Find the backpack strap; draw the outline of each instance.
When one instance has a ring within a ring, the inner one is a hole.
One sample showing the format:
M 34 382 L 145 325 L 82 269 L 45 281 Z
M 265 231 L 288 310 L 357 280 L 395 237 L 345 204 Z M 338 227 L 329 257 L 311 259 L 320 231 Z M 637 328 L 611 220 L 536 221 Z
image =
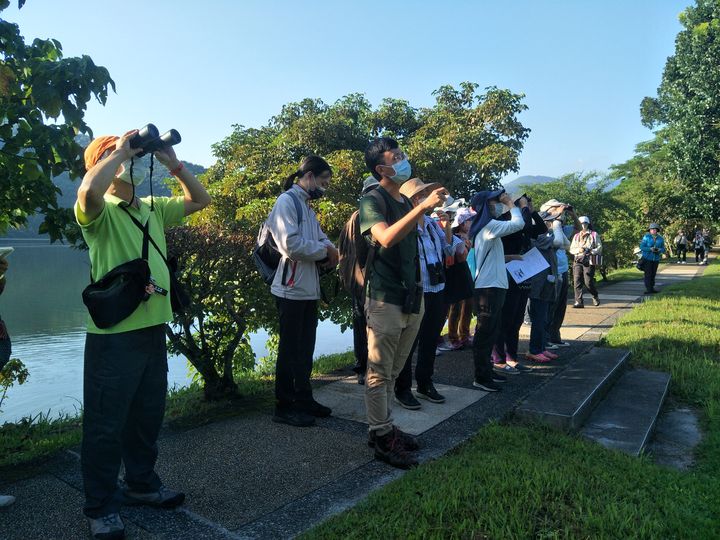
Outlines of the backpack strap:
M 298 197 L 293 193 L 291 189 L 284 192 L 290 196 L 294 203 L 295 208 L 297 213 L 298 226 L 300 226 L 303 220 L 303 215 L 302 204 Z

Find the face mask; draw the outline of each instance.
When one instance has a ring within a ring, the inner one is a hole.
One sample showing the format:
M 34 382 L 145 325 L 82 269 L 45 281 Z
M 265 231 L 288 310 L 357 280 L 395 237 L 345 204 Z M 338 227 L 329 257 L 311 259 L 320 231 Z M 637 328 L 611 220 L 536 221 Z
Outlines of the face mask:
M 133 183 L 131 180 L 130 174 L 131 160 L 128 160 L 122 163 L 123 171 L 116 177 L 119 179 L 129 184 Z M 144 176 L 139 178 L 135 175 L 133 175 L 135 188 L 142 184 L 144 180 Z
M 321 187 L 315 176 L 313 176 L 313 182 L 316 186 L 312 189 L 308 190 L 308 195 L 311 200 L 316 200 L 324 196 L 325 192 L 325 188 Z
M 497 219 L 498 218 L 503 215 L 504 211 L 505 213 L 505 208 L 503 203 L 495 203 L 492 213 L 493 217 Z
M 410 178 L 412 173 L 411 165 L 407 159 L 403 159 L 403 160 L 393 165 L 392 167 L 395 173 L 395 176 L 390 177 L 394 182 L 398 184 L 402 184 Z
M 585 230 L 589 228 L 589 224 L 587 223 L 582 223 L 582 227 L 584 231 Z

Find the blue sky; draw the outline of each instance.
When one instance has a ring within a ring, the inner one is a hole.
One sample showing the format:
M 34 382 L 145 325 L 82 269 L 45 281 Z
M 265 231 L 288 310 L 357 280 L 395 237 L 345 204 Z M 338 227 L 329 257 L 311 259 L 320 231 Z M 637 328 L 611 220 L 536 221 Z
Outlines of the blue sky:
M 507 175 L 558 175 L 579 170 L 603 170 L 632 156 L 635 144 L 652 136 L 639 122 L 639 103 L 644 96 L 655 94 L 667 56 L 673 53 L 675 36 L 680 29 L 677 16 L 691 2 L 687 0 L 519 1 L 380 1 L 170 0 L 103 2 L 87 0 L 29 0 L 20 12 L 15 5 L 3 12 L 3 18 L 19 24 L 25 39 L 54 37 L 62 43 L 66 57 L 87 54 L 109 70 L 118 87 L 105 106 L 90 105 L 86 118 L 96 135 L 121 132 L 153 121 L 162 131 L 174 127 L 184 136 L 177 150 L 180 158 L 207 166 L 213 163 L 211 145 L 231 133 L 231 125 L 261 126 L 287 102 L 315 96 L 329 103 L 351 92 L 363 92 L 375 106 L 384 97 L 405 98 L 415 106 L 432 105 L 434 88 L 467 80 L 523 93 L 529 109 L 520 119 L 532 131 L 520 159 L 520 172 Z

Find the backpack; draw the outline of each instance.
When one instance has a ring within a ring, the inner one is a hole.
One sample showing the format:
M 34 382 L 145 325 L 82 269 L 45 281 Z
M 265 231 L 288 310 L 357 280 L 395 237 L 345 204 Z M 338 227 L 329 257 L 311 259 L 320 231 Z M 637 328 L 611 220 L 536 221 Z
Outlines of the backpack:
M 282 256 L 273 237 L 266 220 L 260 227 L 254 248 L 252 254 L 254 262 L 261 277 L 266 284 L 270 285 L 273 281 L 281 260 Z M 284 193 L 290 196 L 294 203 L 297 214 L 298 228 L 302 223 L 303 215 L 302 208 L 302 204 L 298 197 L 289 190 Z
M 345 289 L 356 298 L 363 299 L 366 277 L 365 268 L 371 264 L 378 246 L 374 241 L 369 241 L 360 233 L 359 210 L 355 210 L 342 229 L 338 242 L 339 260 L 339 279 Z M 388 219 L 387 212 L 387 203 L 380 192 L 373 190 L 367 194 L 376 199 L 382 215 Z

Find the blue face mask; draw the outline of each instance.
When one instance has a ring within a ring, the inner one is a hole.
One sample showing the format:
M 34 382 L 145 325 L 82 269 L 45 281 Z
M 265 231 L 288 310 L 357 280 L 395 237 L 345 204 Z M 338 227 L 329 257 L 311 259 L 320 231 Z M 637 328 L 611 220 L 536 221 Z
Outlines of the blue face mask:
M 412 171 L 411 165 L 407 159 L 403 159 L 403 160 L 397 163 L 392 166 L 395 173 L 395 176 L 390 177 L 394 182 L 398 184 L 402 184 L 407 181 L 411 177 Z

